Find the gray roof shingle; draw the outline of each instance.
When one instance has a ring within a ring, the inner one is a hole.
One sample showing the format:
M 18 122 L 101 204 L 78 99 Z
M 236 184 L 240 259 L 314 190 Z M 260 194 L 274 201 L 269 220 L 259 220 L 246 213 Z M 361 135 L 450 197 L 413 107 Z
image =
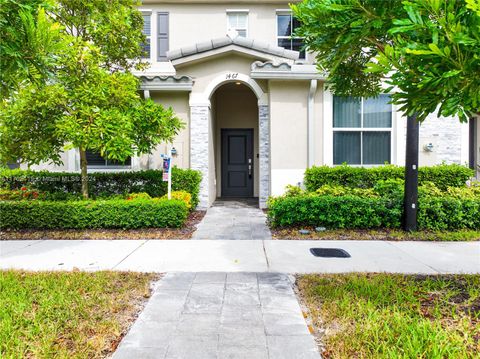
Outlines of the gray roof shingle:
M 299 52 L 285 49 L 280 47 L 256 40 L 250 38 L 246 38 L 238 36 L 233 38 L 227 36 L 219 38 L 213 39 L 178 49 L 169 51 L 166 56 L 170 60 L 175 60 L 186 57 L 231 45 L 235 45 L 241 47 L 288 59 L 295 60 L 299 59 Z

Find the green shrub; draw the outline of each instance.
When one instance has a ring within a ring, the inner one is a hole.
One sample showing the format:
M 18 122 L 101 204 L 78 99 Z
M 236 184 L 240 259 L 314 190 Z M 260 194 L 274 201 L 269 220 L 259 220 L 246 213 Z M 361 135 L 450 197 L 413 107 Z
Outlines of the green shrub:
M 374 184 L 373 190 L 376 194 L 382 197 L 403 197 L 404 189 L 404 179 L 393 178 L 385 180 L 380 180 Z
M 449 196 L 429 196 L 425 195 L 419 198 L 418 215 L 418 228 L 425 230 L 439 230 L 480 229 L 480 197 L 465 199 L 456 198 Z
M 304 195 L 305 193 L 305 189 L 304 191 L 301 187 L 292 185 L 287 185 L 285 189 L 285 194 L 283 195 L 288 197 L 295 196 Z
M 338 196 L 327 195 L 323 196 L 313 195 L 305 195 L 305 196 L 273 198 L 269 201 L 268 214 L 269 220 L 272 226 L 324 226 L 328 228 L 359 228 L 363 229 L 384 227 L 389 228 L 396 228 L 400 227 L 401 221 L 402 205 L 401 201 L 382 198 L 366 198 L 352 195 Z
M 325 195 L 338 196 L 353 195 L 363 197 L 379 197 L 372 188 L 351 188 L 333 185 L 323 185 L 315 191 L 315 194 L 322 196 Z
M 125 196 L 125 199 L 128 200 L 147 200 L 151 199 L 151 197 L 148 193 L 142 192 L 140 193 L 131 193 Z
M 144 171 L 118 172 L 110 172 L 106 173 L 100 172 L 90 173 L 88 177 L 90 194 L 92 198 L 103 198 L 131 193 L 139 193 L 144 192 L 153 197 L 161 197 L 167 193 L 167 182 L 162 181 L 162 170 L 146 170 Z M 80 173 L 57 172 L 1 169 L 0 174 L 0 188 L 17 190 L 24 186 L 54 195 L 55 199 L 68 200 L 72 195 L 77 196 L 81 194 L 81 188 Z M 189 169 L 180 169 L 175 166 L 172 170 L 172 191 L 185 191 L 191 194 L 193 207 L 197 207 L 201 178 L 200 172 Z
M 171 199 L 174 199 L 183 201 L 189 210 L 192 208 L 192 198 L 191 194 L 185 191 L 172 191 L 171 194 Z M 165 194 L 162 198 L 162 199 L 167 200 L 168 198 L 168 194 Z
M 174 228 L 183 226 L 187 218 L 188 210 L 184 202 L 179 200 L 116 200 L 63 201 L 0 201 L 0 229 L 81 229 L 114 228 L 130 229 L 152 227 L 159 228 L 174 227 Z
M 0 200 L 30 200 L 45 199 L 45 194 L 34 189 L 30 189 L 23 187 L 18 190 L 0 189 Z
M 357 167 L 353 167 L 345 165 L 332 167 L 325 166 L 317 167 L 313 167 L 306 170 L 304 179 L 307 190 L 313 192 L 325 185 L 342 186 L 356 188 L 373 188 L 379 180 L 404 179 L 404 167 L 400 167 L 392 165 L 379 166 L 371 168 Z M 444 164 L 431 167 L 419 167 L 419 184 L 426 182 L 433 182 L 440 190 L 445 190 L 449 187 L 460 187 L 464 186 L 467 180 L 473 176 L 474 171 L 462 165 L 446 165 Z
M 452 197 L 457 198 L 463 199 L 468 198 L 473 198 L 480 197 L 480 184 L 479 182 L 475 182 L 469 187 L 451 187 L 447 189 L 447 194 Z
M 374 198 L 351 195 L 335 196 L 329 195 L 321 196 L 314 194 L 309 194 L 293 197 L 285 197 L 270 198 L 268 206 L 268 214 L 269 220 L 273 227 L 296 226 L 324 226 L 331 229 L 341 229 L 400 228 L 403 214 L 403 200 L 401 196 L 383 197 Z M 449 195 L 431 195 L 426 191 L 419 196 L 418 215 L 418 228 L 422 230 L 439 230 L 480 229 L 480 197 L 476 196 L 460 198 L 456 198 Z

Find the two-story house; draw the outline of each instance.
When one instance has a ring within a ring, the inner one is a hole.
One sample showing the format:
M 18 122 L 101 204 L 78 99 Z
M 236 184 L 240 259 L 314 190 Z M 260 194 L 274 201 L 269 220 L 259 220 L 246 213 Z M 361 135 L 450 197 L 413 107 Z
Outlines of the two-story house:
M 140 8 L 144 18 L 144 31 L 148 39 L 144 46 L 150 68 L 137 76 L 141 78 L 143 95 L 174 109 L 187 125 L 172 145 L 162 145 L 151 155 L 132 159 L 120 167 L 93 154 L 89 154 L 89 164 L 93 169 L 118 170 L 161 168 L 161 154 L 174 149 L 173 163 L 178 166 L 199 169 L 203 175 L 199 207 L 207 207 L 218 197 L 259 197 L 259 206 L 264 207 L 268 196 L 281 194 L 287 184 L 296 184 L 302 181 L 305 169 L 313 165 L 333 165 L 345 163 L 368 166 L 390 163 L 403 165 L 405 155 L 405 120 L 385 94 L 375 99 L 334 97 L 325 87 L 324 74 L 318 72 L 314 64 L 314 55 L 304 52 L 301 38 L 291 37 L 299 23 L 292 16 L 287 1 L 269 0 L 144 0 Z M 474 142 L 467 124 L 460 124 L 457 119 L 438 119 L 433 116 L 421 126 L 420 165 L 430 165 L 442 162 L 467 164 L 470 152 L 476 152 L 478 162 L 478 149 L 471 150 Z M 79 168 L 78 154 L 73 150 L 64 155 L 65 166 L 57 169 L 75 171 Z

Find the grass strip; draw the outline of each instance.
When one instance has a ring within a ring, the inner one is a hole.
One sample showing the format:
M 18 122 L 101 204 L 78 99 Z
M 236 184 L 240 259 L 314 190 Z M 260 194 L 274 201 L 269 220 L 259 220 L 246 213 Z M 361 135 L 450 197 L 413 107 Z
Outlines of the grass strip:
M 99 358 L 104 357 L 113 351 L 150 294 L 149 284 L 156 276 L 149 274 L 110 272 L 100 272 L 90 273 L 77 271 L 71 272 L 47 272 L 37 273 L 18 271 L 0 271 L 0 358 Z
M 478 358 L 480 351 L 480 275 L 433 276 L 370 274 L 347 274 L 345 275 L 307 275 L 298 277 L 297 284 L 302 298 L 309 309 L 323 350 L 323 358 Z

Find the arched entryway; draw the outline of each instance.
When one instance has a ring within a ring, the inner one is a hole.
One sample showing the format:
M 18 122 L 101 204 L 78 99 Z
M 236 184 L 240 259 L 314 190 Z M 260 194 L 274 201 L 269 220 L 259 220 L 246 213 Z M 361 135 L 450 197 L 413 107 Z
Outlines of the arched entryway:
M 239 81 L 224 83 L 215 90 L 210 98 L 211 108 L 211 116 L 213 136 L 213 146 L 215 162 L 215 185 L 216 197 L 226 199 L 250 198 L 259 197 L 259 140 L 258 99 L 252 89 L 243 83 Z
M 265 208 L 270 191 L 270 120 L 268 96 L 256 81 L 244 74 L 238 73 L 226 73 L 213 79 L 203 92 L 191 92 L 190 97 L 190 165 L 192 169 L 199 170 L 202 175 L 199 197 L 199 208 L 208 208 L 222 194 L 221 145 L 221 129 L 251 129 L 253 123 L 253 157 L 245 157 L 252 160 L 251 174 L 253 182 L 253 196 L 258 196 L 258 203 L 260 208 Z M 250 113 L 253 117 L 253 110 L 256 110 L 256 121 L 251 118 L 242 120 L 242 113 Z M 217 117 L 218 108 L 222 109 Z M 237 91 L 243 93 L 236 96 Z M 233 116 L 228 118 L 228 112 Z M 223 106 L 224 102 L 230 105 Z M 233 99 L 229 103 L 227 99 Z M 221 100 L 222 104 L 218 106 Z

